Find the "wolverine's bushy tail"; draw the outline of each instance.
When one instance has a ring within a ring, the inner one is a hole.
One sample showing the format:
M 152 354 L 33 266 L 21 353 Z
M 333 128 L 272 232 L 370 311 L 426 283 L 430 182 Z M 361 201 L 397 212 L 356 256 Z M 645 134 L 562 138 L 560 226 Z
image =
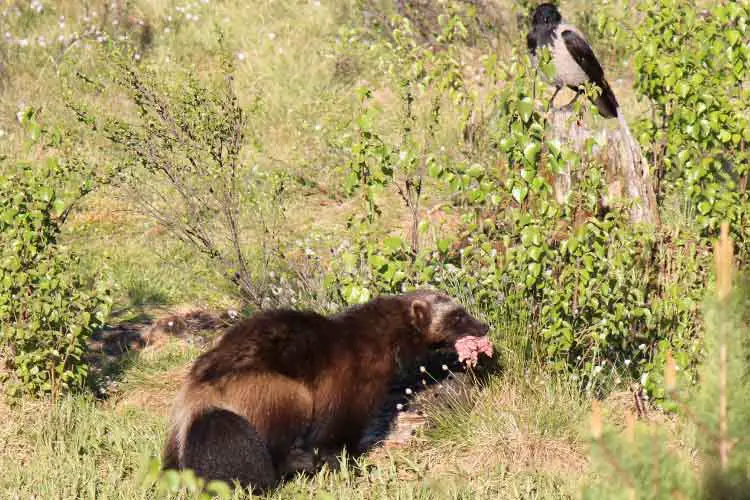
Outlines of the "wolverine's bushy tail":
M 277 479 L 270 453 L 264 441 L 246 419 L 228 410 L 211 409 L 197 417 L 188 428 L 180 461 L 181 468 L 192 469 L 198 476 L 207 480 L 220 480 L 231 484 L 235 480 L 245 487 L 251 487 L 254 492 L 262 492 L 275 486 Z

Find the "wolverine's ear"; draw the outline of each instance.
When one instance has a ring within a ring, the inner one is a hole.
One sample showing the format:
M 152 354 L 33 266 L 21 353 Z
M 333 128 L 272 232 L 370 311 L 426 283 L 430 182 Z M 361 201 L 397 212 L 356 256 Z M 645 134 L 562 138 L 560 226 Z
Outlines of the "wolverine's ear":
M 431 322 L 431 311 L 428 303 L 419 299 L 415 299 L 411 305 L 412 323 L 414 327 L 423 332 L 428 330 Z

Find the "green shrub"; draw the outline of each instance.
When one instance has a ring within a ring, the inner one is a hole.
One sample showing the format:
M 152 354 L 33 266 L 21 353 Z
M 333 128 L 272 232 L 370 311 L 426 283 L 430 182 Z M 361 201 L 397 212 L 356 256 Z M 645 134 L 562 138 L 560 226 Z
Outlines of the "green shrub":
M 114 44 L 101 50 L 108 61 L 105 72 L 94 77 L 81 76 L 72 85 L 81 84 L 92 97 L 101 92 L 120 98 L 133 108 L 109 110 L 99 101 L 96 106 L 71 100 L 69 106 L 96 139 L 104 139 L 112 148 L 120 188 L 130 196 L 137 211 L 165 229 L 172 236 L 195 250 L 240 299 L 256 308 L 290 304 L 302 293 L 295 285 L 294 270 L 289 265 L 280 233 L 285 217 L 291 174 L 274 166 L 277 162 L 264 152 L 263 132 L 256 122 L 264 113 L 263 93 L 258 90 L 248 108 L 241 105 L 234 88 L 233 63 L 221 45 L 216 62 L 222 66 L 217 76 L 199 77 L 195 68 L 184 68 L 175 74 L 161 75 L 156 63 L 135 63 L 127 46 Z
M 750 6 L 741 2 L 717 3 L 703 13 L 696 5 L 672 0 L 660 0 L 655 2 L 643 2 L 638 9 L 646 15 L 634 32 L 633 48 L 636 77 L 635 88 L 639 95 L 647 99 L 652 111 L 639 122 L 639 139 L 650 152 L 650 157 L 661 183 L 659 196 L 663 198 L 670 196 L 686 197 L 695 213 L 695 219 L 704 237 L 714 236 L 721 221 L 730 221 L 741 255 L 745 253 L 749 202 L 746 188 L 750 157 L 747 145 L 750 140 L 750 91 L 745 84 L 750 66 L 750 47 L 746 44 L 750 31 Z
M 666 400 L 682 418 L 675 422 L 637 422 L 631 418 L 623 434 L 606 424 L 596 404 L 592 416 L 592 456 L 595 471 L 602 476 L 587 487 L 584 498 L 746 498 L 748 483 L 747 469 L 750 458 L 750 447 L 746 437 L 750 406 L 747 399 L 748 385 L 747 359 L 749 355 L 747 339 L 748 295 L 748 276 L 743 274 L 733 288 L 732 277 L 735 264 L 728 229 L 717 244 L 716 295 L 706 299 L 706 355 L 699 367 L 700 387 L 680 383 L 680 364 L 668 354 L 663 375 Z M 682 446 L 676 447 L 672 444 L 677 440 L 685 442 L 690 453 Z
M 713 116 L 721 126 L 693 138 L 675 118 L 689 113 L 696 103 L 683 101 L 671 90 L 675 83 L 654 61 L 646 39 L 638 52 L 638 91 L 652 98 L 662 132 L 691 152 L 688 157 L 730 160 L 737 183 L 718 177 L 698 190 L 689 187 L 686 194 L 690 205 L 713 193 L 725 193 L 712 201 L 712 214 L 686 215 L 687 224 L 670 219 L 662 229 L 630 223 L 628 200 L 610 200 L 606 208 L 600 202 L 609 196 L 604 164 L 592 153 L 596 141 L 590 138 L 584 152 L 572 152 L 552 135 L 536 89 L 544 88 L 526 57 L 517 54 L 502 63 L 492 56 L 485 57 L 481 83 L 489 91 L 476 93 L 464 83 L 453 44 L 466 33 L 460 18 L 442 17 L 438 49 L 419 44 L 408 22 L 396 23 L 390 45 L 399 58 L 383 60 L 399 93 L 402 111 L 394 121 L 371 103 L 366 89 L 361 114 L 353 121 L 345 145 L 352 153 L 345 172 L 347 194 L 360 196 L 364 203 L 349 223 L 355 238 L 337 249 L 328 285 L 348 304 L 363 301 L 378 293 L 391 293 L 418 286 L 458 284 L 492 322 L 515 331 L 525 328 L 524 355 L 541 360 L 554 370 L 568 372 L 585 386 L 596 386 L 607 378 L 637 377 L 656 398 L 664 397 L 662 372 L 666 354 L 671 348 L 685 381 L 694 382 L 703 347 L 700 303 L 711 260 L 707 244 L 722 217 L 733 221 L 735 234 L 745 232 L 747 201 L 741 182 L 747 164 L 743 140 L 745 105 L 739 103 L 741 87 L 721 88 L 721 79 L 715 76 L 710 91 L 724 91 Z M 721 25 L 745 32 L 743 9 L 718 6 L 710 24 L 690 24 L 690 30 L 704 29 L 702 36 L 721 40 L 729 58 L 716 63 L 719 71 L 744 67 L 744 50 L 731 33 L 718 30 Z M 690 163 L 674 163 L 669 155 L 650 155 L 651 162 L 665 174 L 658 196 L 662 204 L 696 179 Z M 447 210 L 460 223 L 451 235 L 421 219 L 416 207 L 430 190 L 453 200 Z M 408 238 L 380 231 L 385 190 L 396 190 L 413 220 Z M 448 114 L 459 119 L 467 147 L 438 148 L 436 126 Z M 558 200 L 550 181 L 565 170 L 571 172 L 573 188 L 565 200 Z M 415 232 L 438 234 L 433 247 L 416 246 Z M 649 136 L 641 124 L 639 138 L 648 145 L 663 144 L 661 136 Z M 645 28 L 637 36 L 667 40 L 671 35 L 655 28 L 650 36 Z M 394 122 L 404 124 L 398 136 L 385 127 Z M 668 3 L 654 5 L 649 16 L 668 9 Z M 682 62 L 689 55 L 680 53 L 673 57 Z M 657 79 L 650 71 L 661 73 L 666 79 Z M 655 97 L 669 93 L 668 101 Z M 542 73 L 550 69 L 542 60 Z M 732 132 L 726 140 L 730 120 Z
M 83 358 L 87 340 L 94 331 L 103 325 L 109 311 L 110 301 L 106 290 L 92 290 L 87 279 L 78 272 L 76 257 L 57 244 L 62 214 L 66 205 L 58 196 L 59 179 L 70 174 L 53 156 L 41 162 L 4 162 L 0 168 L 0 322 L 2 343 L 9 352 L 7 363 L 12 368 L 12 374 L 4 373 L 10 392 L 49 393 L 56 395 L 64 391 L 81 388 L 87 375 L 87 365 Z M 32 142 L 39 138 L 40 129 L 31 112 L 23 117 L 28 121 Z

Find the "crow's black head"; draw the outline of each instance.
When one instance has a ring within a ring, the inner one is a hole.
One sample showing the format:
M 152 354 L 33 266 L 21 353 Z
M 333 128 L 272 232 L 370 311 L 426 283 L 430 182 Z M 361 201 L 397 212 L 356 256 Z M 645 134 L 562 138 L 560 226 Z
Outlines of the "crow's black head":
M 559 24 L 563 20 L 560 13 L 555 5 L 550 3 L 545 3 L 538 6 L 535 10 L 532 19 L 532 26 L 541 26 L 545 25 L 550 26 Z

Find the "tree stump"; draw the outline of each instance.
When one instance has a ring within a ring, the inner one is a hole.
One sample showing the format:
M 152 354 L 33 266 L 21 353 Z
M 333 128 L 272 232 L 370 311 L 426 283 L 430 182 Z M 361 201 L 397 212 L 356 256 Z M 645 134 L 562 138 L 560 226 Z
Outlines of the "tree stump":
M 660 222 L 654 187 L 648 164 L 643 156 L 638 143 L 634 140 L 622 115 L 618 119 L 619 128 L 615 130 L 608 130 L 603 128 L 599 131 L 592 130 L 579 119 L 574 111 L 562 109 L 550 110 L 548 118 L 548 125 L 553 136 L 563 144 L 583 157 L 590 157 L 586 147 L 587 139 L 596 139 L 590 155 L 606 168 L 605 175 L 608 186 L 608 193 L 603 202 L 604 206 L 611 205 L 612 201 L 625 196 L 634 202 L 630 211 L 631 221 L 635 223 L 647 223 L 658 226 Z M 569 165 L 554 179 L 553 188 L 558 202 L 563 203 L 571 192 L 574 180 Z

